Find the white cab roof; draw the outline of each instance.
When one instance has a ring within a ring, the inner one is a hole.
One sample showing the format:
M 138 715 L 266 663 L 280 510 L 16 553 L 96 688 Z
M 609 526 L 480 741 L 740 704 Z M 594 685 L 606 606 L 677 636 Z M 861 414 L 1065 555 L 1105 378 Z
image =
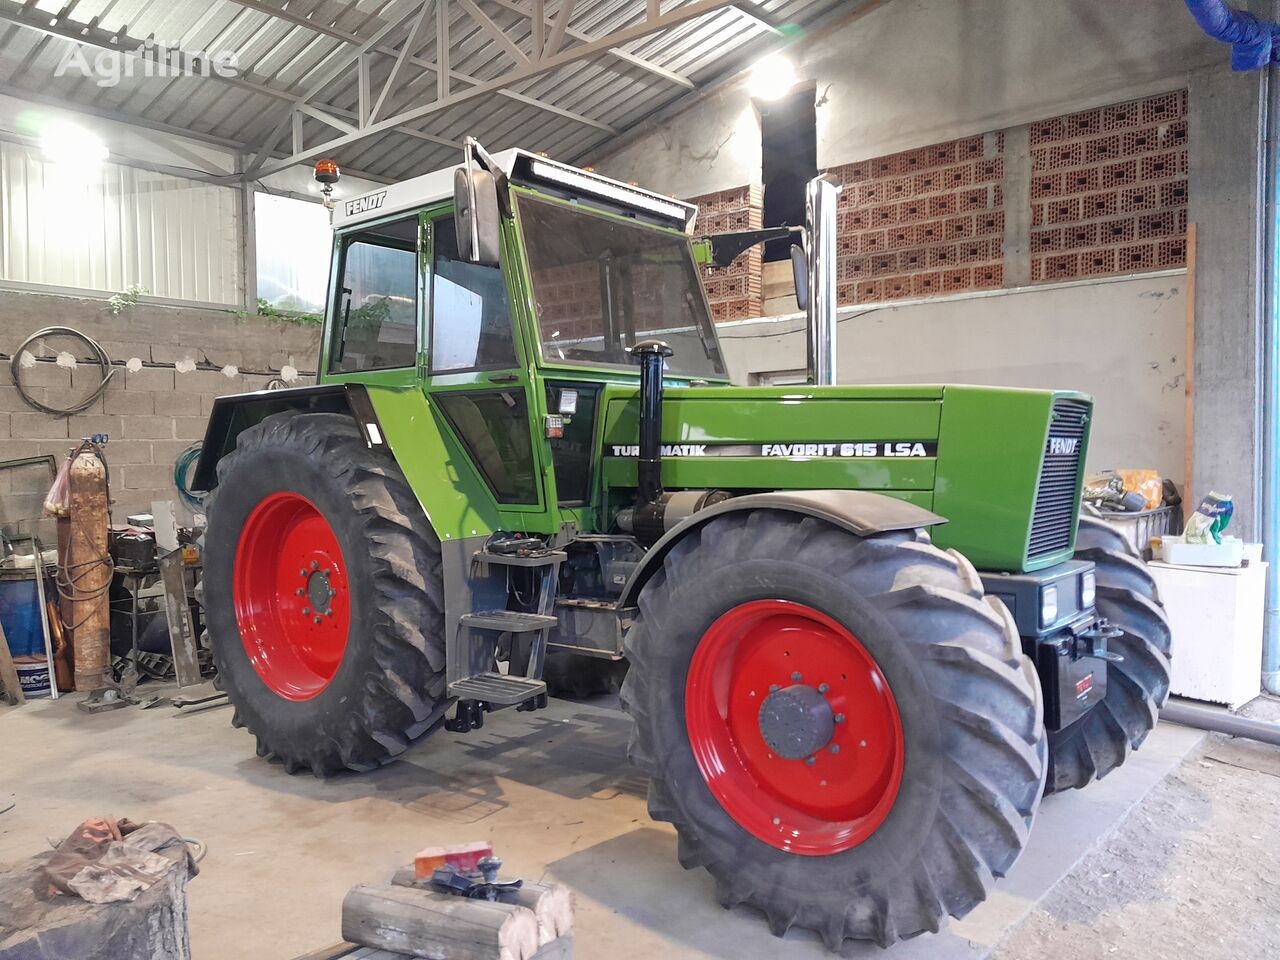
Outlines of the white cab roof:
M 453 198 L 454 172 L 462 167 L 462 163 L 335 202 L 332 220 L 334 229 L 341 229 L 401 212 L 424 207 Z M 569 172 L 598 184 L 602 191 L 619 191 L 685 210 L 685 228 L 691 230 L 697 207 L 658 194 L 542 157 L 537 157 L 538 162 Z M 492 155 L 493 160 L 507 175 L 511 174 L 520 158 L 537 156 L 524 150 L 510 149 Z

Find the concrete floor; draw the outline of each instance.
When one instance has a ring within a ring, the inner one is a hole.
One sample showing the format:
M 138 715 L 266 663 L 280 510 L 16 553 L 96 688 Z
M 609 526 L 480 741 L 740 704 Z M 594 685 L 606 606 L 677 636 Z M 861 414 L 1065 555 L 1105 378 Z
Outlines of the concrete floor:
M 189 890 L 192 949 L 198 960 L 288 959 L 338 941 L 342 895 L 358 882 L 382 882 L 422 846 L 480 839 L 492 840 L 512 875 L 565 882 L 576 891 L 578 958 L 815 958 L 827 956 L 815 937 L 797 930 L 780 942 L 769 935 L 763 921 L 747 908 L 725 913 L 715 902 L 709 876 L 677 866 L 673 831 L 647 819 L 643 782 L 625 763 L 626 718 L 611 705 L 557 701 L 539 714 L 498 714 L 482 730 L 463 737 L 441 732 L 400 761 L 372 774 L 318 781 L 257 759 L 248 733 L 230 728 L 228 708 L 182 713 L 167 707 L 86 716 L 67 698 L 0 710 L 0 807 L 16 804 L 0 817 L 0 864 L 25 858 L 91 815 L 165 820 L 208 844 L 209 853 Z M 983 957 L 1202 740 L 1200 733 L 1164 724 L 1124 768 L 1089 789 L 1045 800 L 1028 850 L 989 902 L 942 933 L 907 942 L 892 950 L 894 960 Z M 884 955 L 868 945 L 857 956 Z

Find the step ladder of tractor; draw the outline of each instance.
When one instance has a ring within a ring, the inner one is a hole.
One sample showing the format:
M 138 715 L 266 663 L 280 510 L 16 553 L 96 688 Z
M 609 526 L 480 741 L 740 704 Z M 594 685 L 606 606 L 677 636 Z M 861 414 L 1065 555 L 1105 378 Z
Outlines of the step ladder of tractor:
M 497 610 L 462 615 L 460 619 L 461 625 L 472 628 L 514 633 L 524 633 L 543 630 L 556 625 L 557 617 L 507 610 Z
M 483 550 L 476 552 L 473 556 L 473 562 L 477 564 L 491 564 L 524 567 L 536 567 L 557 566 L 567 559 L 567 553 L 562 551 L 548 550 L 533 552 L 526 554 L 492 552 Z
M 483 550 L 473 554 L 473 564 L 478 567 L 492 565 L 530 569 L 537 579 L 535 612 L 505 609 L 481 611 L 464 614 L 459 619 L 459 628 L 517 635 L 534 634 L 529 658 L 544 656 L 548 631 L 559 622 L 552 612 L 555 608 L 558 568 L 568 558 L 564 551 L 542 550 L 521 554 Z M 449 695 L 462 700 L 484 701 L 495 706 L 522 704 L 546 694 L 546 682 L 531 677 L 486 671 L 449 684 Z
M 480 674 L 450 684 L 449 689 L 450 696 L 459 698 L 485 701 L 491 704 L 506 706 L 522 703 L 532 698 L 545 694 L 547 689 L 544 681 L 492 672 Z

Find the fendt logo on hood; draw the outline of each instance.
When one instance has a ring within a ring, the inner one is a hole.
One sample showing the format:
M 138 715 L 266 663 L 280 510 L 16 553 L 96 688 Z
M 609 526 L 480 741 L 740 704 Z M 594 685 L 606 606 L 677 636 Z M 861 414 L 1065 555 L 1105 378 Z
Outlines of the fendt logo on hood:
M 1049 447 L 1048 451 L 1050 455 L 1061 456 L 1069 456 L 1077 454 L 1079 450 L 1080 438 L 1074 438 L 1052 437 L 1049 438 Z
M 378 193 L 354 199 L 346 202 L 345 208 L 347 217 L 368 212 L 379 209 L 384 203 L 386 196 L 385 190 Z

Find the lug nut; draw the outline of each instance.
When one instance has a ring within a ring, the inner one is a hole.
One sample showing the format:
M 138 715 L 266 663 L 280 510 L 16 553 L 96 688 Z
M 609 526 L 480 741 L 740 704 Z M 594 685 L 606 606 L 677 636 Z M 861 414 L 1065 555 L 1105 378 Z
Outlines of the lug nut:
M 303 616 L 307 616 L 311 615 L 311 611 L 309 607 L 304 606 L 301 611 Z
M 805 759 L 805 764 L 811 766 L 816 765 L 816 757 L 811 755 Z
M 322 617 L 318 616 L 317 615 L 314 619 L 314 623 L 318 625 L 322 623 L 323 622 Z
M 301 569 L 300 568 L 299 573 L 300 576 L 305 578 L 307 575 L 307 570 L 305 569 Z
M 320 567 L 318 561 L 313 560 L 310 565 L 312 570 L 316 570 Z
M 827 693 L 830 689 L 829 685 L 825 683 L 821 683 L 818 687 L 818 691 L 823 694 Z
M 305 595 L 305 592 L 303 588 L 297 588 L 295 591 L 295 595 L 300 597 Z
M 791 680 L 794 682 L 798 682 L 802 680 L 802 674 L 798 671 L 791 674 Z
M 829 748 L 829 752 L 834 755 L 840 753 L 840 746 L 837 744 L 831 744 Z
M 835 715 L 833 719 L 835 723 L 839 724 L 844 723 L 846 718 L 844 714 L 840 713 Z
M 780 688 L 778 684 L 772 684 L 769 689 L 771 693 L 773 692 L 777 692 Z
M 773 825 L 776 825 L 774 826 L 780 825 L 780 818 L 775 816 L 772 820 Z

